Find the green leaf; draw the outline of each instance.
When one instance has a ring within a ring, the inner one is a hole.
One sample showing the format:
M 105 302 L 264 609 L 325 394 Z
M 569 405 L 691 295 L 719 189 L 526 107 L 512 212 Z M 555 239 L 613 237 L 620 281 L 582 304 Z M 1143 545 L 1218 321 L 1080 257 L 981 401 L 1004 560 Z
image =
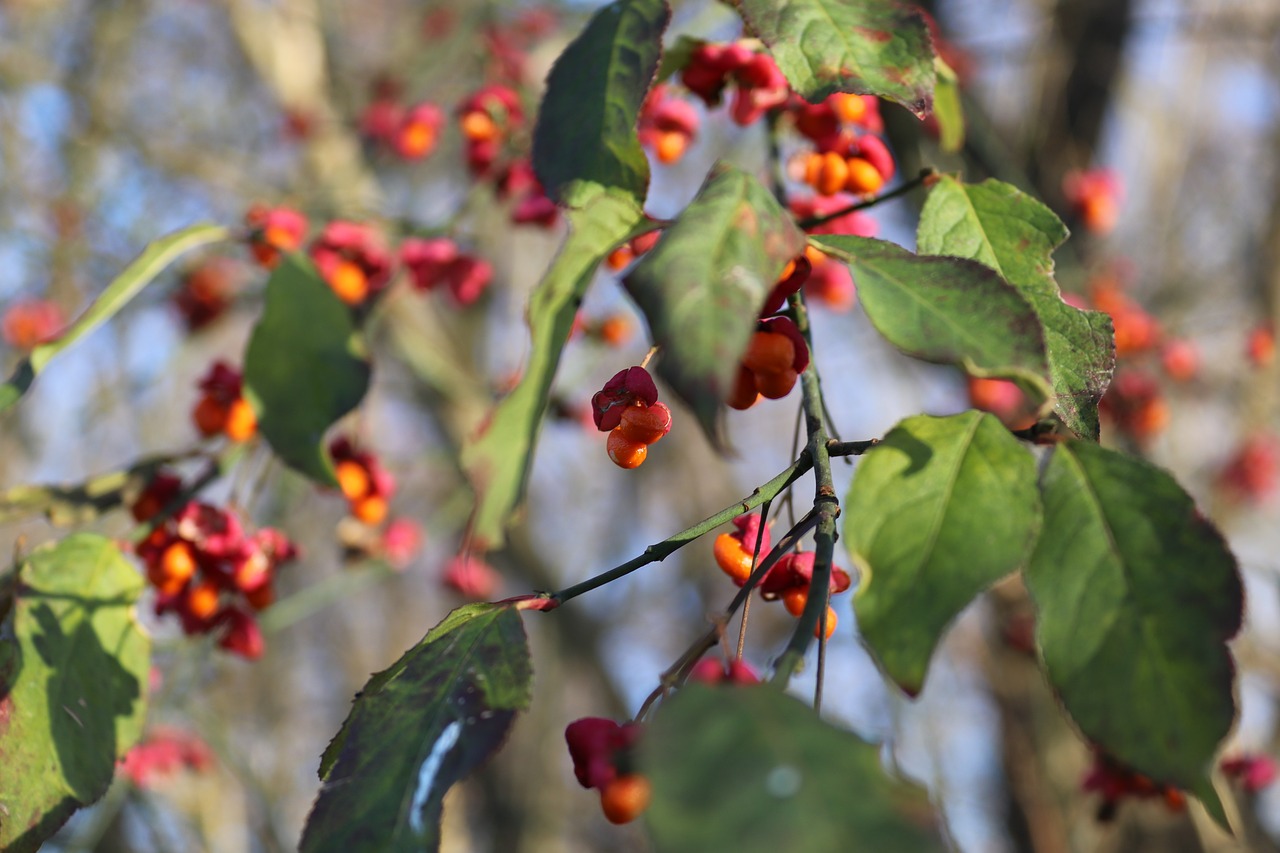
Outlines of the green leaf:
M 902 421 L 860 461 L 844 507 L 844 539 L 860 577 L 854 603 L 859 632 L 887 674 L 912 696 L 921 690 L 929 660 L 945 628 L 976 595 L 1002 577 L 1022 567 L 1031 552 L 1040 523 L 1040 505 L 1034 458 L 992 415 L 972 411 L 948 417 L 917 416 Z
M 580 210 L 570 209 L 567 215 L 571 231 L 559 254 L 531 296 L 527 311 L 532 338 L 529 360 L 516 387 L 498 403 L 487 429 L 463 449 L 462 459 L 477 500 L 470 527 L 473 547 L 479 552 L 502 545 L 505 528 L 524 491 L 539 430 L 546 410 L 550 387 L 581 301 L 604 257 L 643 220 L 642 209 L 632 197 L 616 192 L 600 192 Z
M 244 373 L 245 395 L 258 413 L 259 430 L 282 461 L 320 484 L 337 486 L 324 440 L 325 432 L 340 418 L 358 405 L 369 387 L 371 372 L 366 346 L 355 315 L 326 284 L 306 256 L 295 254 L 284 257 L 267 282 L 264 311 L 253 331 L 245 354 Z
M 719 851 L 771 853 L 781 850 L 810 851 L 938 851 L 946 849 L 931 828 L 932 816 L 920 791 L 886 776 L 875 747 L 822 721 L 809 707 L 769 686 L 719 687 L 691 684 L 662 705 L 640 744 L 641 766 L 652 782 L 652 802 L 646 816 L 658 849 L 668 853 Z
M 356 698 L 353 709 L 321 760 L 322 787 L 304 830 L 300 849 L 307 852 L 364 850 L 395 851 L 435 850 L 439 844 L 439 822 L 443 799 L 449 788 L 488 758 L 503 742 L 517 712 L 529 706 L 532 674 L 527 643 L 519 613 L 511 605 L 473 604 L 455 610 L 389 669 L 373 676 Z
M 1169 474 L 1145 462 L 1081 440 L 1057 445 L 1042 475 L 1045 524 L 1025 577 L 1037 610 L 1037 636 L 1049 680 L 1084 735 L 1120 761 L 1159 782 L 1193 790 L 1203 799 L 1213 796 L 1207 778 L 1217 746 L 1229 731 L 1234 717 L 1233 686 L 1234 666 L 1225 642 L 1240 628 L 1243 596 L 1237 565 L 1221 536 Z
M 916 255 L 885 241 L 846 235 L 823 235 L 810 238 L 824 251 L 848 263 L 858 285 L 860 301 L 875 328 L 895 346 L 907 354 L 932 362 L 959 365 L 975 377 L 1011 379 L 1043 401 L 1051 396 L 1044 339 L 1039 319 L 1026 298 L 987 266 L 967 259 Z
M 682 71 L 688 64 L 694 52 L 708 42 L 704 39 L 696 38 L 682 34 L 671 44 L 664 48 L 656 77 L 656 82 L 663 82 L 673 75 Z
M 940 147 L 943 151 L 951 153 L 960 151 L 964 144 L 965 136 L 965 123 L 959 88 L 959 81 L 955 72 L 941 57 L 934 57 L 937 80 L 934 91 L 933 114 L 938 126 Z M 926 250 L 931 254 L 948 254 L 934 250 Z
M 225 227 L 211 224 L 198 224 L 176 232 L 153 242 L 111 282 L 81 316 L 56 339 L 35 347 L 17 367 L 8 381 L 0 387 L 0 412 L 10 408 L 28 389 L 52 358 L 73 345 L 117 313 L 178 256 L 195 248 L 228 239 L 230 232 Z
M 922 117 L 930 112 L 935 75 L 932 43 L 922 15 L 918 11 L 888 0 L 742 0 L 736 5 L 748 30 L 764 42 L 794 90 L 811 103 L 817 103 L 836 92 L 872 94 L 894 101 Z
M 694 199 L 623 281 L 646 318 L 655 344 L 662 349 L 657 372 L 696 415 L 713 442 L 719 439 L 719 420 L 741 356 L 748 343 L 763 304 L 787 263 L 804 250 L 804 236 L 771 193 L 750 174 L 719 163 Z
M 1096 440 L 1099 434 L 1098 403 L 1110 381 L 1115 361 L 1112 323 L 1106 313 L 1080 310 L 1064 302 L 1053 276 L 1052 252 L 1064 242 L 1069 232 L 1053 212 L 1038 201 L 1011 186 L 991 179 L 972 186 L 946 175 L 932 188 L 919 220 L 918 245 L 921 252 L 971 258 L 996 270 L 1032 304 L 1043 326 L 1051 376 L 1056 395 L 1055 409 L 1067 427 L 1078 435 Z
M 639 112 L 660 60 L 662 35 L 671 15 L 665 0 L 616 0 L 595 13 L 582 33 L 565 49 L 550 72 L 534 135 L 533 160 L 535 171 L 550 195 L 567 206 L 578 207 L 591 198 L 591 187 L 617 188 L 640 202 L 645 198 L 649 177 L 648 161 L 636 133 Z
M 135 620 L 134 605 L 145 583 L 110 540 L 92 534 L 77 534 L 33 552 L 18 571 L 12 607 L 0 640 L 0 815 L 0 849 L 13 852 L 37 850 L 75 810 L 97 800 L 109 788 L 116 762 L 139 738 L 145 716 L 146 688 L 150 662 L 150 640 Z

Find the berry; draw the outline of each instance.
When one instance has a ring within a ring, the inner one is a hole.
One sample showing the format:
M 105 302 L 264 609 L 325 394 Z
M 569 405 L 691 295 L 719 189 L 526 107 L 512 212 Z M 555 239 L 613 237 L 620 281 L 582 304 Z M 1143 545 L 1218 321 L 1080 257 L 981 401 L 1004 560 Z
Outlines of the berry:
M 351 503 L 350 509 L 353 516 L 368 525 L 377 525 L 384 520 L 388 512 L 388 505 L 386 499 L 378 495 L 371 494 Z
M 332 289 L 343 302 L 350 305 L 358 304 L 366 298 L 369 292 L 369 285 L 368 280 L 361 268 L 351 261 L 345 260 L 338 260 L 327 277 Z
M 658 396 L 657 388 L 651 377 L 643 367 L 636 366 L 617 372 L 592 399 L 593 418 L 598 429 L 603 432 L 611 431 L 620 425 L 623 412 L 628 408 L 639 405 L 647 407 L 656 404 Z
M 173 595 L 179 592 L 195 574 L 197 567 L 193 551 L 187 542 L 179 540 L 166 547 L 162 553 L 159 562 L 150 567 L 148 573 L 149 580 L 162 594 Z
M 783 594 L 782 599 L 785 609 L 794 617 L 799 617 L 803 611 L 807 603 L 809 591 L 807 587 L 796 587 Z
M 620 431 L 621 435 L 633 443 L 648 445 L 655 443 L 670 431 L 672 422 L 671 412 L 665 404 L 658 402 L 648 407 L 631 407 L 622 412 L 620 426 L 614 431 Z
M 348 500 L 354 501 L 362 498 L 369 493 L 371 485 L 370 479 L 364 466 L 353 460 L 344 460 L 335 465 L 335 475 L 342 493 Z
M 754 373 L 775 373 L 792 368 L 796 354 L 794 344 L 787 336 L 764 331 L 757 331 L 753 335 L 742 358 L 742 365 Z
M 739 410 L 746 410 L 755 404 L 760 396 L 756 383 L 754 374 L 744 366 L 739 365 L 733 388 L 726 402 L 732 408 Z
M 824 637 L 822 630 L 823 626 L 821 621 L 814 627 L 814 636 L 821 639 L 829 640 L 835 631 L 838 619 L 835 611 L 832 607 L 828 606 L 826 610 L 825 625 L 826 629 Z
M 1251 365 L 1255 367 L 1263 367 L 1268 365 L 1275 359 L 1276 344 L 1274 331 L 1268 326 L 1263 325 L 1253 328 L 1249 333 L 1246 343 L 1246 356 Z
M 838 154 L 834 152 L 827 152 L 822 155 L 821 165 L 817 175 L 817 180 L 812 184 L 820 195 L 829 196 L 841 191 L 845 187 L 850 175 L 850 168 L 848 163 Z
M 234 442 L 243 442 L 253 437 L 257 428 L 257 418 L 256 413 L 248 401 L 241 397 L 235 400 L 228 408 L 223 432 Z
M 793 369 L 788 368 L 777 372 L 759 372 L 755 374 L 756 387 L 761 395 L 769 399 L 780 399 L 787 396 L 793 388 L 798 378 L 798 373 Z
M 621 825 L 633 821 L 647 808 L 651 798 L 651 787 L 646 777 L 638 774 L 630 774 L 614 778 L 601 789 L 601 807 L 606 818 L 612 823 Z
M 198 402 L 192 413 L 193 421 L 201 435 L 207 438 L 222 432 L 227 422 L 228 414 L 228 406 L 210 395 L 205 395 Z
M 847 178 L 843 186 L 847 191 L 856 195 L 871 195 L 879 191 L 885 182 L 884 178 L 872 163 L 861 157 L 852 157 L 847 162 Z
M 738 586 L 742 586 L 749 577 L 752 569 L 752 561 L 753 551 L 747 548 L 740 540 L 730 533 L 722 533 L 715 540 L 713 546 L 713 554 L 718 566 L 735 581 Z
M 625 435 L 623 429 L 619 426 L 611 431 L 607 443 L 607 451 L 610 459 L 617 465 L 625 469 L 633 469 L 642 464 L 647 456 L 647 445 L 630 439 Z
M 216 613 L 219 602 L 219 591 L 217 586 L 209 581 L 203 581 L 187 588 L 185 595 L 185 607 L 191 615 L 200 620 L 208 620 Z
M 21 350 L 29 350 L 56 337 L 65 324 L 64 314 L 55 302 L 43 299 L 31 299 L 13 303 L 5 312 L 0 324 L 0 334 L 9 345 Z

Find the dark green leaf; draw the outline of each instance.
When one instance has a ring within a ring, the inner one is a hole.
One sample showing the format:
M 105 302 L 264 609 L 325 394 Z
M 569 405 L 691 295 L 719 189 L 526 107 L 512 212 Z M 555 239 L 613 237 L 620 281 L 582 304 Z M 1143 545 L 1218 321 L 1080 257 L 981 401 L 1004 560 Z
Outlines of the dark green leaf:
M 791 85 L 807 102 L 817 103 L 835 92 L 874 94 L 901 104 L 922 118 L 931 110 L 935 75 L 931 40 L 920 12 L 887 0 L 743 0 L 736 4 L 748 30 L 763 40 Z
M 178 256 L 195 248 L 226 239 L 230 233 L 224 226 L 200 223 L 154 241 L 111 282 L 81 316 L 55 339 L 38 346 L 20 363 L 11 377 L 0 389 L 0 411 L 8 409 L 26 392 L 36 377 L 54 356 L 69 348 L 117 313 Z
M 77 809 L 98 799 L 111 783 L 116 761 L 138 740 L 144 722 L 151 642 L 135 620 L 134 607 L 144 582 L 111 541 L 97 535 L 77 534 L 33 552 L 19 569 L 12 607 L 0 640 L 0 825 L 0 850 L 33 852 Z
M 326 284 L 306 257 L 292 254 L 281 261 L 267 283 L 264 311 L 252 333 L 245 356 L 244 379 L 246 396 L 257 411 L 261 433 L 283 462 L 319 483 L 332 486 L 337 485 L 323 437 L 330 426 L 360 403 L 370 383 L 371 367 L 355 315 Z
M 591 187 L 615 188 L 628 194 L 639 203 L 645 198 L 649 176 L 648 162 L 636 134 L 638 113 L 659 65 L 662 36 L 671 14 L 665 0 L 618 0 L 597 10 L 584 30 L 563 52 L 550 72 L 534 136 L 533 157 L 535 171 L 550 195 L 565 205 L 576 208 L 592 197 Z
M 356 700 L 353 709 L 321 760 L 322 787 L 305 827 L 301 845 L 302 851 L 418 851 L 438 849 L 441 806 L 447 790 L 490 756 L 503 742 L 518 710 L 528 708 L 532 674 L 527 643 L 519 613 L 511 605 L 473 604 L 455 610 L 389 669 L 372 677 Z
M 464 448 L 462 459 L 478 502 L 470 526 L 473 547 L 481 551 L 501 545 L 513 510 L 522 498 L 538 434 L 547 406 L 550 387 L 580 303 L 602 260 L 643 218 L 640 206 L 630 197 L 618 192 L 600 192 L 581 209 L 568 211 L 571 232 L 560 252 L 530 298 L 527 313 L 532 338 L 530 356 L 517 386 L 500 401 L 485 432 Z
M 720 163 L 690 205 L 664 233 L 660 241 L 626 277 L 624 284 L 646 317 L 655 344 L 662 349 L 657 372 L 695 413 L 712 441 L 718 440 L 718 422 L 741 356 L 748 343 L 760 310 L 787 262 L 804 251 L 804 237 L 792 219 L 764 186 L 748 173 Z
M 899 423 L 859 464 L 844 507 L 844 537 L 852 560 L 860 574 L 854 605 L 860 634 L 889 676 L 912 696 L 921 690 L 930 657 L 947 625 L 978 593 L 1002 577 L 1022 567 L 1031 552 L 1040 523 L 1040 506 L 1034 458 L 992 415 L 971 411 L 944 418 L 916 416 Z
M 1110 381 L 1114 365 L 1114 338 L 1110 319 L 1105 313 L 1080 310 L 1063 302 L 1053 274 L 1052 252 L 1067 238 L 1068 231 L 1054 213 L 1038 201 L 1007 184 L 992 180 L 970 186 L 950 177 L 943 177 L 931 191 L 919 221 L 918 244 L 921 252 L 971 258 L 996 270 L 1030 302 L 1042 322 L 1058 414 L 1068 428 L 1081 436 L 1098 440 L 1098 402 Z
M 1233 661 L 1225 643 L 1241 626 L 1242 588 L 1236 564 L 1223 539 L 1169 474 L 1147 463 L 1083 440 L 1057 445 L 1042 476 L 1045 524 L 1025 577 L 1037 610 L 1037 636 L 1049 679 L 1083 734 L 1122 762 L 1157 781 L 1193 790 L 1213 809 L 1217 804 L 1207 779 L 1215 751 L 1234 719 Z
M 1039 319 L 1026 298 L 987 266 L 967 259 L 916 255 L 885 241 L 843 235 L 812 237 L 821 249 L 848 263 L 858 285 L 860 301 L 876 329 L 895 346 L 907 354 L 932 362 L 961 365 L 970 375 L 985 378 L 996 377 L 1014 380 L 1041 400 L 1051 397 L 1044 340 Z
M 652 782 L 653 798 L 647 816 L 658 849 L 668 853 L 719 851 L 774 853 L 778 851 L 939 851 L 945 849 L 931 828 L 932 816 L 920 791 L 886 776 L 875 747 L 826 723 L 796 699 L 767 686 L 713 688 L 694 683 L 663 704 L 640 743 L 641 766 Z

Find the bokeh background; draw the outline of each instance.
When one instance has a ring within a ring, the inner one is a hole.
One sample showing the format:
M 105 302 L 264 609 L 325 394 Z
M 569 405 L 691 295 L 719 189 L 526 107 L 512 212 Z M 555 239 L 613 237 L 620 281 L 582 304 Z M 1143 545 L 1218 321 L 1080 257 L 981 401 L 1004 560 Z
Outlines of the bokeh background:
M 444 565 L 458 549 L 472 498 L 457 466 L 458 448 L 525 358 L 524 300 L 554 254 L 563 227 L 512 226 L 506 205 L 469 178 L 452 108 L 495 73 L 495 32 L 514 45 L 530 114 L 549 64 L 589 14 L 592 4 L 288 0 L 3 0 L 0 16 L 0 308 L 44 298 L 72 317 L 151 239 L 199 220 L 238 225 L 252 202 L 293 205 L 317 222 L 341 217 L 451 235 L 495 266 L 494 285 L 467 309 L 398 281 L 372 321 L 376 370 L 372 394 L 346 428 L 375 450 L 399 480 L 392 513 L 422 525 L 426 545 L 406 567 L 343 557 L 344 500 L 311 487 L 257 449 L 205 495 L 289 532 L 305 553 L 280 574 L 280 601 L 264 614 L 267 653 L 256 663 L 233 658 L 145 612 L 157 649 L 152 724 L 201 738 L 216 756 L 206 768 L 157 775 L 141 787 L 120 779 L 102 803 L 77 815 L 49 850 L 293 850 L 318 787 L 317 759 L 370 674 L 387 666 L 464 598 L 443 581 Z M 1170 468 L 1227 535 L 1248 582 L 1248 623 L 1237 643 L 1242 715 L 1227 752 L 1273 755 L 1280 670 L 1280 502 L 1280 367 L 1264 346 L 1280 309 L 1280 8 L 1267 0 L 939 0 L 925 3 L 963 87 L 969 136 L 961 152 L 943 153 L 926 125 L 886 104 L 883 113 L 902 176 L 929 164 L 975 181 L 993 175 L 1043 198 L 1075 232 L 1056 256 L 1060 285 L 1081 301 L 1122 293 L 1130 334 L 1149 334 L 1119 362 L 1129 398 L 1113 400 L 1103 439 Z M 1280 834 L 1280 797 L 1272 787 L 1239 795 L 1252 829 L 1246 841 L 1226 839 L 1198 813 L 1171 815 L 1156 801 L 1127 805 L 1114 821 L 1097 822 L 1098 799 L 1080 788 L 1091 759 L 1016 641 L 1030 611 L 1016 581 L 1003 584 L 964 613 L 943 644 L 922 697 L 912 703 L 886 686 L 858 642 L 847 598 L 827 654 L 824 714 L 887 746 L 892 763 L 927 786 L 957 848 L 969 851 L 1172 851 L 1274 849 Z M 445 851 L 648 850 L 641 824 L 611 828 L 574 780 L 561 732 L 569 721 L 589 714 L 627 719 L 734 589 L 712 563 L 710 542 L 702 542 L 546 616 L 527 617 L 536 670 L 534 702 L 498 758 L 448 797 Z M 587 334 L 571 342 L 556 381 L 557 410 L 542 432 L 526 509 L 505 550 L 488 556 L 502 577 L 496 597 L 564 586 L 604 570 L 747 494 L 794 459 L 798 395 L 730 416 L 733 456 L 718 457 L 677 406 L 675 428 L 640 470 L 621 471 L 606 460 L 603 435 L 583 427 L 580 410 L 607 377 L 645 355 L 644 324 L 606 269 L 582 307 L 587 323 L 622 315 L 632 333 L 617 345 Z M 90 339 L 53 362 L 21 405 L 0 423 L 0 484 L 76 483 L 155 453 L 180 453 L 198 444 L 190 418 L 198 379 L 216 358 L 240 361 L 266 279 L 241 246 L 181 263 Z M 966 409 L 967 385 L 956 373 L 904 359 L 878 339 L 860 312 L 815 308 L 815 351 L 836 429 L 846 440 L 882 436 L 901 416 Z M 757 169 L 767 153 L 761 126 L 743 129 L 699 104 L 700 132 L 680 163 L 655 166 L 648 212 L 661 218 L 679 211 L 720 156 Z M 431 157 L 409 162 L 361 137 L 360 115 L 390 85 L 404 103 L 433 101 L 451 116 Z M 173 305 L 174 294 L 212 266 L 238 293 L 227 315 L 193 334 Z M 736 39 L 732 13 L 710 2 L 677 3 L 670 35 Z M 780 608 L 755 607 L 745 656 L 764 670 L 792 624 Z M 874 210 L 881 236 L 911 246 L 920 192 Z M 7 519 L 3 541 L 25 549 L 65 533 L 39 518 Z M 1106 169 L 1109 198 L 1090 211 L 1069 176 Z M 1191 346 L 1196 368 L 1182 376 L 1166 355 L 1172 342 Z M 87 526 L 123 536 L 130 521 L 117 511 Z M 780 516 L 804 511 L 808 480 Z M 812 665 L 793 690 L 812 694 Z M 838 464 L 841 491 L 854 469 Z

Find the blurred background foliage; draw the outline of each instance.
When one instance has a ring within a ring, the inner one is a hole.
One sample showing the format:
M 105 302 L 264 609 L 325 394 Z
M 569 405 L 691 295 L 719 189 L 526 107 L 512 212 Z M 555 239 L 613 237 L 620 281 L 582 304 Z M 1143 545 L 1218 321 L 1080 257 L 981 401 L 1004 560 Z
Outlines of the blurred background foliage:
M 49 850 L 292 850 L 318 787 L 317 760 L 360 687 L 463 599 L 441 579 L 465 527 L 471 496 L 457 466 L 458 447 L 520 367 L 526 344 L 522 305 L 557 248 L 560 230 L 511 225 L 504 204 L 469 179 L 452 108 L 495 73 L 495 40 L 513 44 L 530 116 L 549 64 L 591 11 L 591 5 L 319 0 L 3 0 L 0 24 L 0 306 L 46 298 L 72 317 L 152 238 L 200 220 L 239 224 L 252 202 L 295 205 L 318 222 L 337 217 L 379 221 L 391 232 L 448 233 L 495 266 L 494 287 L 467 309 L 397 284 L 370 323 L 376 369 L 373 391 L 349 426 L 400 480 L 392 511 L 423 525 L 427 545 L 406 569 L 342 558 L 343 501 L 281 468 L 260 445 L 206 495 L 289 532 L 305 555 L 281 571 L 279 603 L 265 613 L 266 656 L 248 664 L 145 614 L 158 641 L 151 725 L 197 734 L 213 751 L 203 770 L 117 783 L 102 803 L 76 816 Z M 1102 436 L 1171 469 L 1226 533 L 1246 572 L 1248 625 L 1236 643 L 1243 714 L 1227 752 L 1274 753 L 1280 668 L 1280 514 L 1277 500 L 1280 364 L 1246 348 L 1280 314 L 1280 12 L 1270 0 L 938 0 L 926 3 L 963 85 L 969 135 L 963 151 L 947 155 L 913 116 L 883 107 L 902 176 L 925 166 L 1010 181 L 1051 204 L 1076 233 L 1057 255 L 1059 283 L 1082 299 L 1118 289 L 1158 325 L 1157 342 L 1122 359 L 1118 375 L 1158 405 L 1140 429 L 1113 416 Z M 1198 815 L 1170 815 L 1156 801 L 1127 805 L 1112 822 L 1096 822 L 1097 797 L 1080 789 L 1090 759 L 1015 639 L 1028 628 L 1028 604 L 1017 584 L 1003 584 L 963 615 L 945 642 L 922 698 L 911 703 L 884 685 L 844 615 L 828 650 L 824 713 L 889 746 L 896 765 L 928 785 L 960 850 L 999 851 L 1271 849 L 1280 833 L 1280 799 L 1273 788 L 1240 794 L 1253 828 L 1246 842 L 1230 842 Z M 449 795 L 445 850 L 648 850 L 641 824 L 613 829 L 573 779 L 561 732 L 568 721 L 588 714 L 629 718 L 665 668 L 733 593 L 702 542 L 546 617 L 528 617 L 536 671 L 534 704 L 494 763 Z M 572 341 L 556 381 L 557 413 L 542 430 L 527 506 L 505 551 L 489 556 L 502 575 L 495 597 L 563 586 L 608 568 L 744 495 L 792 460 L 798 395 L 730 417 L 734 456 L 720 459 L 678 409 L 675 429 L 639 471 L 622 471 L 606 461 L 603 435 L 582 426 L 581 409 L 607 376 L 643 358 L 646 334 L 612 274 L 603 270 L 582 309 L 587 322 L 624 315 L 632 333 L 616 345 L 586 334 Z M 5 488 L 36 482 L 78 482 L 157 452 L 178 453 L 195 446 L 196 381 L 215 358 L 240 359 L 266 279 L 239 246 L 185 261 L 85 344 L 54 362 L 0 429 L 0 480 Z M 816 355 L 836 427 L 844 439 L 879 437 L 906 414 L 959 412 L 969 404 L 961 377 L 890 352 L 859 314 L 815 311 Z M 655 167 L 648 212 L 661 218 L 679 210 L 720 155 L 759 168 L 767 151 L 760 125 L 743 130 L 702 106 L 700 134 L 679 164 Z M 439 104 L 450 118 L 431 158 L 407 162 L 361 138 L 358 120 L 378 90 Z M 239 294 L 226 317 L 190 333 L 172 295 L 210 264 Z M 1066 176 L 1092 167 L 1113 170 L 1122 188 L 1112 229 L 1087 228 Z M 738 35 L 728 10 L 698 0 L 676 4 L 671 33 L 730 40 Z M 761 607 L 753 614 L 746 658 L 767 667 L 789 621 Z M 911 245 L 919 193 L 875 210 L 882 236 Z M 5 538 L 26 548 L 64 533 L 38 518 L 6 521 Z M 1199 368 L 1178 382 L 1163 357 L 1170 340 L 1193 344 Z M 88 525 L 116 536 L 129 528 L 121 512 Z M 812 670 L 793 689 L 812 691 Z

